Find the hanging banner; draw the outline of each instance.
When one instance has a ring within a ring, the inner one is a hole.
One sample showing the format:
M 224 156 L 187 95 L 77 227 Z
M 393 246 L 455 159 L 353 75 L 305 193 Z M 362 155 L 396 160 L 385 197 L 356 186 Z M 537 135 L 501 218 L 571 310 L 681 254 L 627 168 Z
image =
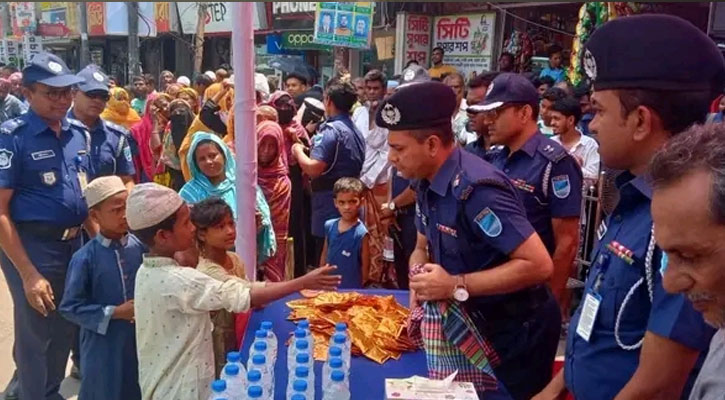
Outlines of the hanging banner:
M 35 33 L 37 27 L 37 23 L 35 15 L 35 3 L 31 2 L 14 2 L 14 13 L 11 14 L 11 18 L 13 23 L 13 34 L 16 36 L 22 36 L 23 33 L 30 32 Z
M 495 13 L 485 13 L 483 14 L 451 15 L 435 17 L 433 28 L 433 47 L 440 47 L 444 49 L 445 53 L 444 63 L 455 67 L 467 77 L 473 71 L 479 73 L 491 70 L 491 62 L 495 24 Z
M 156 27 L 157 32 L 160 33 L 170 32 L 170 2 L 154 2 L 154 16 Z
M 374 12 L 374 2 L 318 2 L 315 19 L 314 42 L 320 44 L 361 49 L 369 49 L 371 40 L 371 28 Z
M 232 2 L 206 2 L 205 30 L 205 34 L 228 33 L 232 31 L 231 10 Z M 185 34 L 196 34 L 198 16 L 198 2 L 177 2 L 178 13 L 180 17 L 182 32 Z M 254 30 L 260 29 L 260 22 L 259 13 L 260 7 L 264 8 L 264 3 L 255 3 L 255 11 L 253 21 Z
M 3 39 L 3 46 L 5 50 L 5 59 L 4 61 L 8 64 L 13 65 L 19 68 L 21 67 L 21 60 L 19 52 L 19 46 L 17 41 L 11 39 Z
M 26 66 L 34 56 L 42 51 L 42 37 L 35 35 L 25 35 L 23 38 L 23 56 Z
M 86 2 L 87 14 L 87 21 L 88 27 L 87 27 L 89 36 L 101 36 L 105 35 L 106 30 L 105 25 L 105 4 L 102 2 Z
M 432 40 L 431 33 L 433 18 L 425 15 L 418 15 L 403 13 L 399 13 L 396 18 L 396 26 L 395 49 L 400 49 L 395 52 L 395 71 L 401 72 L 409 61 L 414 60 L 426 69 L 430 62 L 431 45 Z

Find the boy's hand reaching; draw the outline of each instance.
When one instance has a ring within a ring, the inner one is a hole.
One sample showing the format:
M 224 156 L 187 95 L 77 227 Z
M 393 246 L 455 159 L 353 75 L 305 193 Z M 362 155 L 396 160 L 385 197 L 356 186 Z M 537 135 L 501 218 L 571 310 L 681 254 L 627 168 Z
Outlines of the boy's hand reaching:
M 113 312 L 112 319 L 121 319 L 133 322 L 134 318 L 134 300 L 130 300 L 116 307 Z
M 335 290 L 341 283 L 341 275 L 329 275 L 338 268 L 335 266 L 326 265 L 310 272 L 301 278 L 303 289 L 314 290 Z

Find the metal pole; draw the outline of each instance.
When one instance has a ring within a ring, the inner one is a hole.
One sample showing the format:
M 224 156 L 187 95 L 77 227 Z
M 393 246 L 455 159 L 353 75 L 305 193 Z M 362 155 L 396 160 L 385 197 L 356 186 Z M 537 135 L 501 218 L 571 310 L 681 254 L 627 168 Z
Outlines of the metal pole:
M 80 70 L 89 64 L 90 64 L 90 55 L 88 39 L 87 14 L 87 10 L 85 2 L 78 2 L 77 5 L 80 18 L 79 19 L 80 29 L 79 29 L 81 41 L 80 58 Z
M 133 76 L 140 75 L 141 72 L 140 63 L 138 28 L 139 7 L 137 2 L 126 2 L 128 13 L 128 24 L 129 28 L 128 43 L 128 50 L 129 54 L 128 61 L 128 77 L 127 82 L 130 82 Z
M 254 113 L 255 109 L 254 72 L 254 46 L 253 15 L 255 3 L 251 2 L 233 2 L 232 7 L 232 47 L 233 51 L 232 66 L 235 72 L 234 77 L 235 91 L 234 107 L 235 123 L 234 130 L 235 136 L 237 217 L 236 226 L 237 230 L 236 251 L 245 265 L 247 278 L 255 282 L 257 261 L 256 252 L 256 224 L 255 220 L 257 175 L 257 150 Z

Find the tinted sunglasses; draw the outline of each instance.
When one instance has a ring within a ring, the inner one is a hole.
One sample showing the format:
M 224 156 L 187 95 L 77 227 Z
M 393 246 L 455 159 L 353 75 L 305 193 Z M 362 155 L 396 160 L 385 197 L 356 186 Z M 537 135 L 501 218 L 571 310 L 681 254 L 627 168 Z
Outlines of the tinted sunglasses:
M 91 99 L 96 100 L 100 100 L 107 101 L 110 99 L 110 95 L 108 92 L 100 91 L 96 91 L 92 92 L 84 93 L 85 96 Z

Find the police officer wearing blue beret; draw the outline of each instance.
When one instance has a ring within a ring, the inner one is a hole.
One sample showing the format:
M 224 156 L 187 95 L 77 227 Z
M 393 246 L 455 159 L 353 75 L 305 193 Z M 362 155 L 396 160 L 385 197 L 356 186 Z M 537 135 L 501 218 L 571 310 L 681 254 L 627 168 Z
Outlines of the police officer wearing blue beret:
M 61 59 L 49 53 L 39 53 L 23 71 L 23 91 L 31 109 L 25 114 L 0 125 L 0 246 L 2 250 L 0 263 L 14 301 L 15 348 L 14 352 L 19 382 L 19 395 L 21 399 L 62 399 L 58 391 L 64 375 L 74 330 L 74 326 L 55 311 L 63 293 L 67 267 L 72 254 L 80 247 L 80 232 L 87 217 L 87 207 L 83 198 L 83 191 L 92 172 L 90 157 L 90 135 L 84 124 L 66 116 L 71 104 L 74 84 L 82 83 L 83 79 L 73 75 Z
M 568 334 L 564 369 L 536 399 L 558 399 L 567 389 L 578 399 L 686 399 L 714 331 L 683 296 L 667 294 L 663 288 L 660 267 L 664 260 L 653 235 L 655 229 L 650 212 L 652 189 L 647 171 L 654 154 L 672 137 L 693 124 L 704 122 L 711 101 L 722 89 L 725 78 L 725 63 L 715 44 L 693 25 L 677 17 L 661 15 L 645 15 L 616 19 L 600 27 L 586 44 L 582 62 L 594 88 L 592 98 L 595 114 L 589 128 L 599 136 L 601 160 L 608 167 L 626 171 L 616 179 L 621 198 L 612 214 L 598 229 L 598 242 L 593 253 L 593 265 L 586 283 L 583 301 L 572 319 Z
M 543 240 L 554 262 L 554 273 L 549 285 L 560 305 L 562 317 L 568 316 L 569 311 L 566 307 L 566 283 L 572 273 L 578 247 L 580 219 L 582 204 L 582 169 L 561 145 L 545 137 L 539 130 L 536 123 L 539 106 L 538 92 L 528 79 L 518 74 L 504 73 L 497 76 L 489 86 L 484 102 L 469 108 L 483 113 L 488 126 L 491 143 L 505 147 L 491 156 L 491 162 L 506 173 L 519 191 L 530 221 Z
M 490 164 L 456 146 L 450 120 L 455 108 L 455 96 L 448 86 L 438 82 L 415 82 L 401 86 L 396 93 L 381 104 L 376 116 L 376 125 L 389 129 L 390 160 L 404 177 L 416 180 L 418 242 L 410 260 L 411 272 L 421 272 L 411 277 L 411 308 L 423 304 L 423 335 L 430 376 L 438 379 L 459 370 L 458 379 L 472 382 L 485 399 L 525 399 L 538 392 L 549 379 L 558 340 L 559 326 L 550 327 L 550 318 L 558 319 L 558 306 L 545 284 L 553 269 L 551 259 L 543 243 L 527 219 L 518 193 L 505 174 Z M 421 102 L 420 98 L 433 98 L 436 102 Z
M 82 78 L 86 81 L 78 85 L 78 89 L 74 97 L 74 106 L 67 116 L 82 122 L 89 128 L 91 137 L 91 158 L 95 175 L 90 178 L 113 175 L 119 176 L 130 190 L 133 185 L 134 166 L 132 160 L 130 132 L 120 125 L 101 119 L 100 115 L 104 109 L 109 98 L 109 78 L 97 65 L 89 65 L 77 74 L 78 78 Z

